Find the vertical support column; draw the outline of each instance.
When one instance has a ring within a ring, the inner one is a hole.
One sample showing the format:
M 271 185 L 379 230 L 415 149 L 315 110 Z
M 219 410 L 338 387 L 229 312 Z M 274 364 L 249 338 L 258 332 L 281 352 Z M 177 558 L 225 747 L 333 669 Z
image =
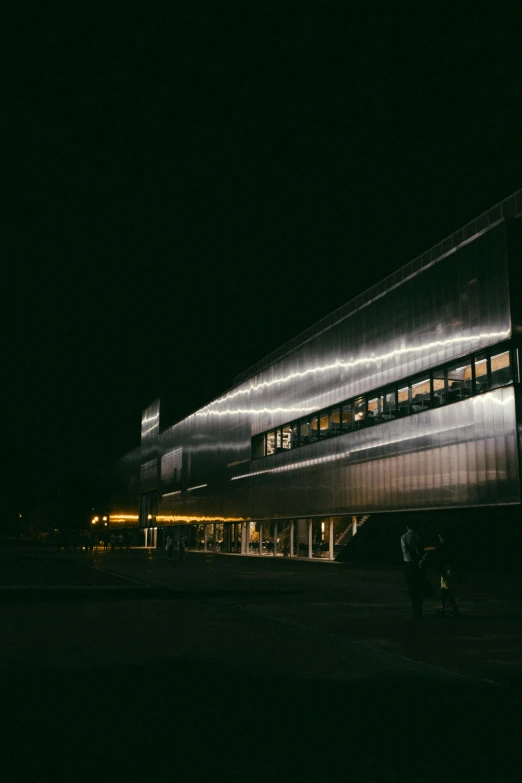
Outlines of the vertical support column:
M 292 559 L 295 555 L 295 520 L 292 519 L 290 523 L 290 556 Z
M 208 524 L 205 524 L 204 527 L 204 551 L 207 551 L 208 549 Z
M 313 530 L 312 526 L 313 524 L 312 519 L 308 519 L 308 558 L 312 560 L 313 554 Z
M 273 544 L 274 546 L 274 556 L 277 556 L 277 538 L 278 526 L 276 521 L 274 524 Z
M 144 544 L 147 549 L 148 546 L 148 528 L 145 528 L 144 531 Z
M 263 555 L 262 554 L 263 531 L 263 522 L 259 522 L 259 556 Z
M 246 522 L 241 522 L 241 553 L 242 555 L 246 554 Z
M 330 518 L 329 523 L 329 557 L 330 561 L 334 561 L 334 522 L 333 518 Z

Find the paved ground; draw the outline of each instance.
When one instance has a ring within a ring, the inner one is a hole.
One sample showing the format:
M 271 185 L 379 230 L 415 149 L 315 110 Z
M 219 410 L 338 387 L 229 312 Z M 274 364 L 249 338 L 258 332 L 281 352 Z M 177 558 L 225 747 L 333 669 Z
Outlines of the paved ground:
M 189 553 L 185 563 L 168 562 L 162 551 L 71 553 L 34 550 L 0 552 L 1 682 L 4 726 L 0 735 L 17 772 L 11 780 L 108 778 L 116 775 L 134 780 L 182 773 L 198 780 L 209 775 L 235 780 L 311 779 L 364 775 L 365 780 L 396 781 L 412 776 L 424 780 L 519 780 L 518 752 L 522 674 L 522 605 L 517 580 L 470 576 L 461 590 L 462 620 L 441 620 L 435 616 L 435 601 L 428 602 L 423 620 L 411 620 L 401 572 L 390 569 Z

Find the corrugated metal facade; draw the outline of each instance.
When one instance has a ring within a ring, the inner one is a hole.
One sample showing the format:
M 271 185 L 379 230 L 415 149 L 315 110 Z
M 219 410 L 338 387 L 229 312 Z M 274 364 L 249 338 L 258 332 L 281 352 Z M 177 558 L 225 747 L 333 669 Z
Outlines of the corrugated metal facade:
M 443 258 L 408 272 L 394 287 L 392 275 L 386 287 L 374 286 L 375 297 L 330 320 L 323 320 L 269 363 L 258 363 L 256 373 L 174 426 L 159 433 L 159 405 L 146 410 L 147 431 L 142 442 L 141 465 L 157 459 L 157 524 L 206 520 L 277 519 L 374 513 L 392 510 L 520 503 L 520 488 L 515 391 L 512 384 L 433 409 L 257 459 L 252 459 L 252 437 L 268 430 L 360 394 L 364 394 L 496 344 L 508 345 L 516 361 L 519 336 L 513 334 L 509 266 L 520 264 L 519 251 L 519 222 L 501 219 L 461 245 L 441 249 Z M 147 479 L 141 491 L 151 491 L 153 484 Z

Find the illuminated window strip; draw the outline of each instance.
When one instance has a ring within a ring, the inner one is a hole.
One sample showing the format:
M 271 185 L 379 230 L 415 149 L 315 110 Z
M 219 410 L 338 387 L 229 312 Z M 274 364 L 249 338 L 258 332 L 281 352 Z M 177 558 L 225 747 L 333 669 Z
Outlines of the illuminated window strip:
M 182 494 L 182 490 L 172 491 L 174 492 L 165 493 L 162 495 L 162 499 L 163 498 L 169 497 Z
M 318 417 L 320 413 L 330 414 L 336 408 L 350 405 L 354 406 L 359 399 L 366 398 L 367 404 L 391 390 L 397 390 L 397 403 L 408 402 L 408 394 L 410 386 L 414 388 L 427 382 L 430 382 L 431 374 L 434 370 L 441 369 L 445 370 L 452 367 L 453 362 L 447 362 L 440 366 L 425 370 L 424 373 L 428 377 L 424 379 L 418 384 L 411 383 L 415 378 L 419 377 L 419 373 L 404 379 L 399 380 L 377 388 L 361 395 L 344 400 L 328 407 L 306 413 L 301 419 L 310 419 L 314 417 Z M 253 441 L 271 434 L 286 427 L 290 427 L 295 424 L 300 425 L 299 417 L 280 425 L 276 425 L 266 431 L 253 436 Z M 480 354 L 487 353 L 487 361 L 510 352 L 510 346 L 505 344 L 500 346 L 502 351 L 498 354 L 492 353 L 498 349 L 498 345 L 488 347 L 488 349 L 481 349 Z M 461 360 L 469 363 L 453 370 L 455 372 L 465 369 L 468 365 L 471 366 L 476 361 L 477 353 L 471 353 Z M 370 425 L 366 423 L 367 419 L 361 418 L 360 420 L 364 422 L 364 429 L 386 423 L 387 421 L 374 422 Z M 339 432 L 335 435 L 330 437 L 339 437 L 358 430 L 354 428 Z M 280 450 L 274 449 L 275 450 L 254 459 L 262 459 L 282 452 Z M 510 354 L 509 359 L 509 367 L 511 371 L 511 380 L 504 386 L 513 383 L 513 366 Z M 395 416 L 393 420 L 407 416 L 415 415 L 421 411 L 409 411 L 402 416 Z M 292 451 L 296 448 L 302 448 L 313 443 L 297 444 L 287 451 Z M 452 404 L 462 400 L 455 400 L 453 401 L 445 401 L 444 405 Z M 485 393 L 475 391 L 470 397 Z M 399 397 L 406 392 L 406 396 Z M 401 387 L 400 384 L 407 384 Z
M 208 486 L 208 484 L 201 484 L 203 485 L 198 485 L 193 487 L 187 488 L 187 490 L 188 492 L 193 491 L 198 489 L 203 488 Z
M 452 427 L 444 427 L 438 430 L 427 429 L 420 433 L 408 437 L 403 436 L 385 441 L 375 438 L 373 442 L 366 443 L 360 446 L 332 455 L 327 455 L 278 466 L 240 475 L 229 479 L 231 481 L 239 480 L 265 474 L 285 472 L 341 460 L 348 458 L 352 455 L 362 451 L 367 451 L 409 441 L 413 441 L 463 429 L 469 426 L 468 424 L 459 424 Z M 489 391 L 488 394 L 493 394 L 492 403 L 502 406 L 513 403 L 511 397 L 505 400 L 499 399 L 494 394 L 503 388 L 499 387 Z M 466 399 L 474 405 L 481 403 L 484 393 Z M 396 419 L 392 421 L 402 421 L 402 419 Z M 439 409 L 431 409 L 432 412 Z

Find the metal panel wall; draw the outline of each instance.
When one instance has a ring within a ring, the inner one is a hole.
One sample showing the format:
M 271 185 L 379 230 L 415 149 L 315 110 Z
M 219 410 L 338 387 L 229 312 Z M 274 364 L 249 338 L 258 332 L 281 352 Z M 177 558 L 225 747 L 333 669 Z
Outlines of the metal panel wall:
M 322 331 L 279 360 L 160 435 L 161 454 L 182 448 L 182 476 L 162 483 L 163 500 L 158 513 L 173 517 L 274 518 L 363 511 L 519 501 L 518 476 L 513 477 L 511 459 L 517 464 L 514 435 L 516 424 L 512 390 L 501 390 L 457 404 L 250 463 L 251 435 L 337 402 L 504 340 L 511 334 L 506 252 L 506 224 L 502 222 L 447 257 L 328 329 Z M 252 478 L 237 478 L 251 472 Z
M 512 503 L 520 502 L 518 468 L 514 387 L 506 387 L 445 407 L 428 410 L 417 415 L 391 421 L 379 427 L 364 429 L 301 449 L 257 460 L 251 475 L 237 481 L 250 483 L 252 511 L 255 518 L 265 518 L 375 512 L 379 511 Z
M 141 428 L 141 469 L 140 488 L 141 492 L 149 491 L 153 489 L 157 488 L 159 480 L 159 464 L 158 441 L 160 429 L 160 400 L 156 399 L 153 403 L 146 408 L 142 413 Z

